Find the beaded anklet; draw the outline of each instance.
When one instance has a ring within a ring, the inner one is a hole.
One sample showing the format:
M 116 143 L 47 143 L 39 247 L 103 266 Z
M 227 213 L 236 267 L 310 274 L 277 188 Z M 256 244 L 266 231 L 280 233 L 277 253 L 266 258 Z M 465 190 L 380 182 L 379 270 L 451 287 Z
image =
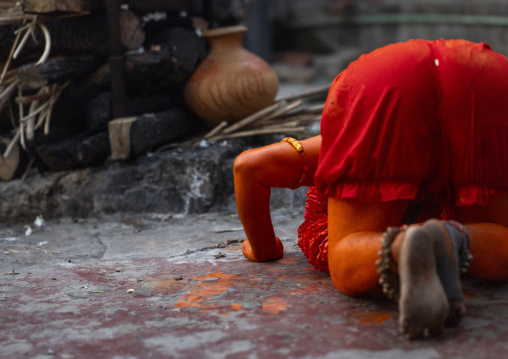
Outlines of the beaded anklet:
M 376 262 L 378 268 L 379 282 L 385 295 L 391 299 L 398 300 L 399 298 L 399 289 L 400 285 L 398 276 L 393 269 L 395 264 L 391 255 L 391 246 L 398 234 L 406 230 L 407 226 L 403 226 L 401 227 L 388 227 L 382 238 L 381 249 L 378 253 L 380 257 Z M 459 245 L 458 252 L 460 273 L 466 273 L 467 270 L 472 261 L 473 257 L 469 250 L 470 244 L 470 237 L 466 230 L 458 223 L 453 221 L 442 221 L 446 224 L 448 224 L 458 231 L 462 240 L 462 245 Z
M 451 227 L 456 230 L 457 230 L 459 235 L 462 243 L 457 244 L 459 248 L 456 248 L 457 253 L 459 262 L 460 272 L 462 274 L 466 273 L 473 259 L 473 255 L 469 252 L 470 244 L 470 238 L 469 234 L 465 229 L 459 222 L 453 221 L 442 221 L 449 232 L 449 227 Z M 455 247 L 457 247 L 457 245 L 453 237 L 450 232 L 450 235 Z
M 299 179 L 298 180 L 295 185 L 292 186 L 291 189 L 295 189 L 299 187 L 304 180 L 308 172 L 309 168 L 303 148 L 302 144 L 297 140 L 293 138 L 289 137 L 287 137 L 283 139 L 282 138 L 281 142 L 286 142 L 292 145 L 302 157 L 303 159 L 303 163 Z
M 398 276 L 393 269 L 395 263 L 391 255 L 391 246 L 398 234 L 406 230 L 406 226 L 401 227 L 388 227 L 382 238 L 381 249 L 378 253 L 380 257 L 376 262 L 378 268 L 379 282 L 385 295 L 389 298 L 398 301 L 399 297 L 399 287 L 400 285 Z

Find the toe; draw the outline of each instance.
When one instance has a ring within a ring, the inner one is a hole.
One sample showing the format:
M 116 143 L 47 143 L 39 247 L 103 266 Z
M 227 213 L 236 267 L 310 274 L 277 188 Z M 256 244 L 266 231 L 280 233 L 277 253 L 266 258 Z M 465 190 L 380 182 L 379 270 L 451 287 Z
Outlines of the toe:
M 448 327 L 454 327 L 458 325 L 463 317 L 465 316 L 466 312 L 465 304 L 461 301 L 450 301 L 449 304 L 449 313 L 447 318 L 445 324 Z

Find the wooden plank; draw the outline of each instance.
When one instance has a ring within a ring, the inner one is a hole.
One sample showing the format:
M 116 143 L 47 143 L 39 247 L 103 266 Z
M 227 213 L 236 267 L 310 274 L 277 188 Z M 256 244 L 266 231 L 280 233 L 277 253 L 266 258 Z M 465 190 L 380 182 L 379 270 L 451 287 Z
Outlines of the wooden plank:
M 21 177 L 27 166 L 29 162 L 28 160 L 28 156 L 24 150 L 20 148 L 19 143 L 15 144 L 10 153 L 8 157 L 4 157 L 5 151 L 10 144 L 12 139 L 1 135 L 0 140 L 0 179 L 4 181 L 8 181 L 17 178 Z
M 137 117 L 129 117 L 125 118 L 122 118 L 110 121 L 108 126 L 109 128 L 108 132 L 109 132 L 110 143 L 112 158 L 114 160 L 124 160 L 129 158 L 131 150 L 131 141 L 130 130 L 133 122 L 136 121 Z

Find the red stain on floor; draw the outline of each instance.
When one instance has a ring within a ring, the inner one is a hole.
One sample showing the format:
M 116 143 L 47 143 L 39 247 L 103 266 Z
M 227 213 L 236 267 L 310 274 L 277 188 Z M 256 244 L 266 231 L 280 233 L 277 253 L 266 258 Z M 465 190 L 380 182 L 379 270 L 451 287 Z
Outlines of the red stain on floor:
M 283 298 L 276 296 L 270 296 L 265 299 L 262 306 L 264 310 L 270 313 L 275 314 L 279 313 L 280 311 L 285 310 L 288 308 L 288 304 Z
M 383 312 L 359 312 L 357 313 L 353 313 L 352 316 L 358 319 L 361 324 L 368 325 L 378 325 L 382 324 L 385 320 L 391 319 L 391 315 L 387 313 Z
M 191 307 L 204 308 L 202 309 L 217 307 L 217 305 L 209 302 L 215 298 L 218 297 L 232 287 L 238 284 L 238 280 L 245 280 L 245 278 L 234 275 L 219 273 L 212 273 L 205 276 L 200 276 L 190 277 L 197 282 L 191 287 L 185 296 L 179 298 L 176 303 L 176 307 Z

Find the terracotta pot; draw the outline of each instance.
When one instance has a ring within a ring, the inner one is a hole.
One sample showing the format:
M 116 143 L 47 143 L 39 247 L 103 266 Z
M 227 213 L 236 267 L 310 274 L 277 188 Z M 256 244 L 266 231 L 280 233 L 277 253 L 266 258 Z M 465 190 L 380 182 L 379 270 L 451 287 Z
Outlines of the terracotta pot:
M 231 123 L 235 122 L 253 113 L 270 105 L 273 101 L 278 91 L 279 84 L 277 75 L 265 61 L 242 47 L 243 34 L 248 30 L 245 26 L 228 26 L 207 31 L 203 35 L 209 42 L 211 51 L 207 58 L 201 63 L 186 84 L 185 95 L 187 104 L 197 115 L 206 120 L 215 123 L 219 123 L 225 120 Z

